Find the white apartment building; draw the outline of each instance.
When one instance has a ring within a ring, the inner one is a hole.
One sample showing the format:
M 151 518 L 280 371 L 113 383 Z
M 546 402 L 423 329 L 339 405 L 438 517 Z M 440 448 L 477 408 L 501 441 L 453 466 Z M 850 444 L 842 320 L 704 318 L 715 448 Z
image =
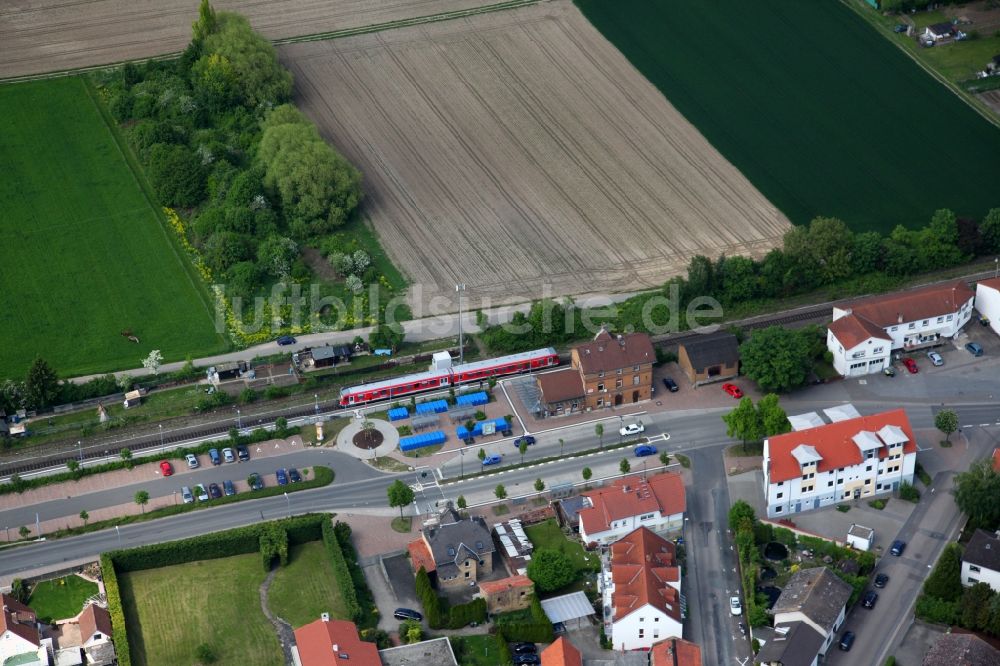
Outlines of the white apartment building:
M 978 282 L 976 287 L 975 306 L 979 313 L 989 319 L 989 325 L 996 334 L 1000 335 L 1000 279 L 996 278 L 992 278 Z
M 937 345 L 957 335 L 971 317 L 976 295 L 963 280 L 937 285 L 933 285 L 909 291 L 868 298 L 833 308 L 832 323 L 828 326 L 827 345 L 833 356 L 833 366 L 842 376 L 855 376 L 879 372 L 890 363 L 890 356 L 893 351 L 909 352 Z
M 589 506 L 579 510 L 579 532 L 584 543 L 610 544 L 641 526 L 656 532 L 682 528 L 686 501 L 685 489 L 680 475 L 670 471 L 654 475 L 644 480 L 640 474 L 616 479 L 607 487 L 583 493 Z
M 996 592 L 1000 592 L 1000 532 L 993 533 L 982 530 L 976 530 L 963 552 L 961 578 L 963 585 L 970 586 L 980 582 L 986 583 Z
M 764 489 L 768 518 L 776 518 L 853 499 L 867 498 L 897 490 L 903 482 L 913 483 L 917 446 L 910 423 L 903 408 L 874 415 L 845 420 L 817 427 L 775 436 L 765 440 L 763 451 Z

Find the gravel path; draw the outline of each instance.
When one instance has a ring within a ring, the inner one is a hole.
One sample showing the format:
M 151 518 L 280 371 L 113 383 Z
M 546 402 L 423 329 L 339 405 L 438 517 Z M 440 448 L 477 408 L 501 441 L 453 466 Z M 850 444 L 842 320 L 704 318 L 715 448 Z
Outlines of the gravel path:
M 260 587 L 259 593 L 262 612 L 275 628 L 284 653 L 286 666 L 294 666 L 294 660 L 292 654 L 292 647 L 295 643 L 293 629 L 287 622 L 272 613 L 269 609 L 267 599 L 270 586 L 278 570 L 278 566 L 274 566 L 268 574 Z

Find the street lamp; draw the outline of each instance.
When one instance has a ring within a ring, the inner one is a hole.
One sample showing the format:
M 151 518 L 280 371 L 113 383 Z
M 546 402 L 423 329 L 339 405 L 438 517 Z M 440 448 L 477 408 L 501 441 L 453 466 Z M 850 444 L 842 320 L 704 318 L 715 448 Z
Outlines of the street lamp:
M 464 478 L 464 449 L 460 449 L 460 466 L 461 464 L 460 478 Z
M 82 443 L 79 439 L 78 442 L 78 454 L 79 460 L 82 464 L 83 459 L 82 452 Z
M 624 419 L 623 415 L 619 415 L 620 422 L 619 435 L 620 435 L 619 442 L 620 446 L 623 442 Z
M 318 394 L 314 394 L 315 406 L 315 412 L 318 416 L 319 412 L 318 399 Z
M 286 500 L 287 511 L 289 519 L 291 516 L 290 503 L 290 499 L 288 493 L 284 491 L 284 496 Z
M 241 424 L 241 412 L 239 408 L 236 409 L 237 412 L 238 422 L 238 428 L 240 431 L 242 427 Z
M 118 525 L 115 525 L 116 535 L 117 533 L 118 543 L 119 547 L 121 547 L 121 541 L 120 530 Z
M 455 290 L 458 295 L 459 317 L 458 321 L 459 325 L 460 364 L 464 363 L 464 340 L 462 314 L 462 294 L 466 289 L 466 285 L 463 283 L 455 285 Z
M 999 276 L 1000 276 L 1000 257 L 996 258 L 995 259 L 995 278 Z
M 164 445 L 163 432 L 163 428 L 162 423 L 158 424 L 160 437 L 161 447 L 162 449 Z

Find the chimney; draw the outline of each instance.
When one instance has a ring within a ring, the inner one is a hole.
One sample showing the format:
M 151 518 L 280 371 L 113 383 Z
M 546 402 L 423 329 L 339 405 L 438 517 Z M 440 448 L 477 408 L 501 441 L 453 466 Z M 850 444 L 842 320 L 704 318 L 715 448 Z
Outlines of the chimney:
M 329 622 L 330 620 L 330 615 L 328 612 L 325 612 L 321 613 L 321 620 L 324 622 Z
M 901 312 L 897 314 L 897 320 L 898 324 L 902 324 L 903 322 L 903 316 Z
M 338 652 L 339 650 L 339 645 L 337 644 L 333 644 L 332 647 L 333 652 Z

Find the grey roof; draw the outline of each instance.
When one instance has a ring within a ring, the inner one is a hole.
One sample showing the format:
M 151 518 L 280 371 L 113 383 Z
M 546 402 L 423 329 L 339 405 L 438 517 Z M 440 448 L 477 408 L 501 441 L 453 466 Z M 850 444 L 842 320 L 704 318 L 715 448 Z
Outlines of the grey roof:
M 816 658 L 825 639 L 812 627 L 804 622 L 793 622 L 786 625 L 778 625 L 775 629 L 774 637 L 763 645 L 756 658 L 757 663 L 767 664 L 779 663 L 783 666 L 810 666 Z M 787 633 L 780 633 L 782 628 L 787 628 Z
M 560 506 L 567 519 L 568 520 L 575 523 L 579 521 L 579 511 L 592 505 L 586 497 L 579 495 L 570 497 L 559 500 Z
M 690 363 L 695 370 L 700 372 L 713 365 L 734 365 L 739 362 L 739 352 L 738 341 L 735 335 L 727 332 L 717 332 L 712 334 L 700 336 L 694 340 L 680 344 L 685 349 Z
M 352 352 L 351 348 L 347 346 L 336 346 L 325 345 L 311 349 L 311 355 L 314 360 L 322 360 L 330 358 L 351 356 Z
M 930 25 L 929 28 L 933 33 L 938 35 L 947 34 L 951 33 L 954 29 L 954 25 L 950 22 L 943 22 Z
M 940 636 L 927 652 L 923 661 L 923 666 L 1000 666 L 1000 653 L 988 643 L 974 635 L 949 633 Z
M 441 637 L 432 640 L 380 650 L 379 655 L 383 666 L 457 666 L 457 662 L 448 637 Z
M 968 543 L 963 554 L 963 561 L 996 571 L 1000 571 L 1000 539 L 993 533 L 978 529 Z
M 490 533 L 483 519 L 479 517 L 432 526 L 424 527 L 423 532 L 437 567 L 452 565 L 468 557 L 479 559 L 495 550 Z
M 553 623 L 564 622 L 596 614 L 593 606 L 583 591 L 577 591 L 572 593 L 540 601 L 543 610 L 548 618 Z
M 797 571 L 787 583 L 771 612 L 776 616 L 782 613 L 800 611 L 817 625 L 830 631 L 850 597 L 852 590 L 851 586 L 825 567 L 817 567 Z

